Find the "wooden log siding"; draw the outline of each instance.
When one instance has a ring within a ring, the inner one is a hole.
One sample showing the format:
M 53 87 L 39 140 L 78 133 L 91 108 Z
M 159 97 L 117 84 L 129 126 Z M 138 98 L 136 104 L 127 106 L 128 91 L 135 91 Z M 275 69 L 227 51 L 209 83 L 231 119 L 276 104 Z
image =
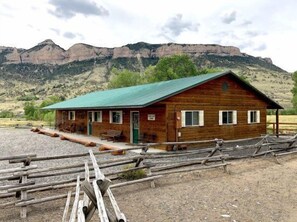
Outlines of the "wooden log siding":
M 266 112 L 267 104 L 257 96 L 254 92 L 239 84 L 233 77 L 227 76 L 223 76 L 223 77 L 216 79 L 179 94 L 158 103 L 166 105 L 167 127 L 167 141 L 176 141 L 176 112 L 179 112 L 183 110 L 204 110 L 204 126 L 198 127 L 184 127 L 178 130 L 182 134 L 177 140 L 182 141 L 208 139 L 220 138 L 228 140 L 229 139 L 235 139 L 256 137 L 266 133 Z M 219 125 L 219 110 L 237 110 L 237 125 Z M 248 110 L 260 110 L 260 123 L 252 124 L 248 124 L 247 117 Z M 227 83 L 229 88 L 225 91 L 222 86 Z

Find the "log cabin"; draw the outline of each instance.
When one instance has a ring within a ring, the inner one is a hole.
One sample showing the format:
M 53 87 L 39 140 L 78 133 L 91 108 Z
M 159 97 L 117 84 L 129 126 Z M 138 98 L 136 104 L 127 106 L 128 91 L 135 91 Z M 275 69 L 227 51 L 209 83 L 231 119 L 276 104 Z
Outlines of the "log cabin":
M 79 132 L 88 135 L 99 136 L 111 130 L 122 132 L 122 140 L 129 143 L 148 142 L 175 142 L 205 140 L 217 138 L 228 140 L 257 137 L 266 133 L 266 115 L 267 109 L 276 109 L 277 111 L 284 108 L 252 86 L 241 79 L 231 71 L 207 74 L 173 80 L 116 89 L 97 91 L 45 107 L 45 109 L 56 110 L 56 126 L 63 127 L 74 127 L 74 132 Z

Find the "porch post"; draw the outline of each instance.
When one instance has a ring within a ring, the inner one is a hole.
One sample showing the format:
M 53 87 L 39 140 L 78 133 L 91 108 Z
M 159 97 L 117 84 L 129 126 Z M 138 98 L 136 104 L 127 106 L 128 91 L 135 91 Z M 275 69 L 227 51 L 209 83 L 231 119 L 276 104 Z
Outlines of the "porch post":
M 54 111 L 55 115 L 54 121 L 53 125 L 54 123 L 54 129 L 57 129 L 58 127 L 58 120 L 57 122 L 58 115 L 58 111 L 56 110 Z
M 277 109 L 276 112 L 276 136 L 279 137 L 279 109 Z

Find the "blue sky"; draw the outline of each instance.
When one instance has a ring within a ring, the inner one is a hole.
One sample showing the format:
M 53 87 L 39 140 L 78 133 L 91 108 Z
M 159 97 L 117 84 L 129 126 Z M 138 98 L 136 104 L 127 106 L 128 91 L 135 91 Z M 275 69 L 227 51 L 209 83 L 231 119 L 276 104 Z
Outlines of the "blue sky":
M 293 0 L 206 0 L 152 0 L 148 1 L 140 0 L 107 0 L 103 1 L 97 0 L 0 0 L 0 46 L 9 46 L 28 49 L 32 47 L 46 39 L 51 39 L 63 48 L 67 49 L 74 44 L 79 42 L 101 47 L 117 47 L 128 44 L 142 41 L 150 43 L 169 43 L 167 42 L 198 44 L 215 44 L 239 47 L 242 52 L 255 56 L 270 57 L 276 65 L 290 72 L 297 70 L 296 56 L 297 48 L 296 40 L 297 36 L 297 1 Z

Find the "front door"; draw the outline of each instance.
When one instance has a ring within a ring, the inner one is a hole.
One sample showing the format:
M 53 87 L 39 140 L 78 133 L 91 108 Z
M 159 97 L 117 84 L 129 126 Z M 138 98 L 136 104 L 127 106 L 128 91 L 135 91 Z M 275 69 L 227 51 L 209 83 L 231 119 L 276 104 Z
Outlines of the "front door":
M 133 111 L 132 113 L 131 111 L 131 133 L 132 137 L 131 139 L 132 143 L 136 144 L 137 142 L 138 144 L 139 134 L 139 112 L 137 111 L 138 112 Z
M 62 124 L 65 124 L 68 119 L 68 112 L 66 111 L 62 111 Z
M 87 123 L 88 127 L 88 135 L 92 135 L 92 126 L 93 116 L 93 112 L 88 112 L 88 125 Z

